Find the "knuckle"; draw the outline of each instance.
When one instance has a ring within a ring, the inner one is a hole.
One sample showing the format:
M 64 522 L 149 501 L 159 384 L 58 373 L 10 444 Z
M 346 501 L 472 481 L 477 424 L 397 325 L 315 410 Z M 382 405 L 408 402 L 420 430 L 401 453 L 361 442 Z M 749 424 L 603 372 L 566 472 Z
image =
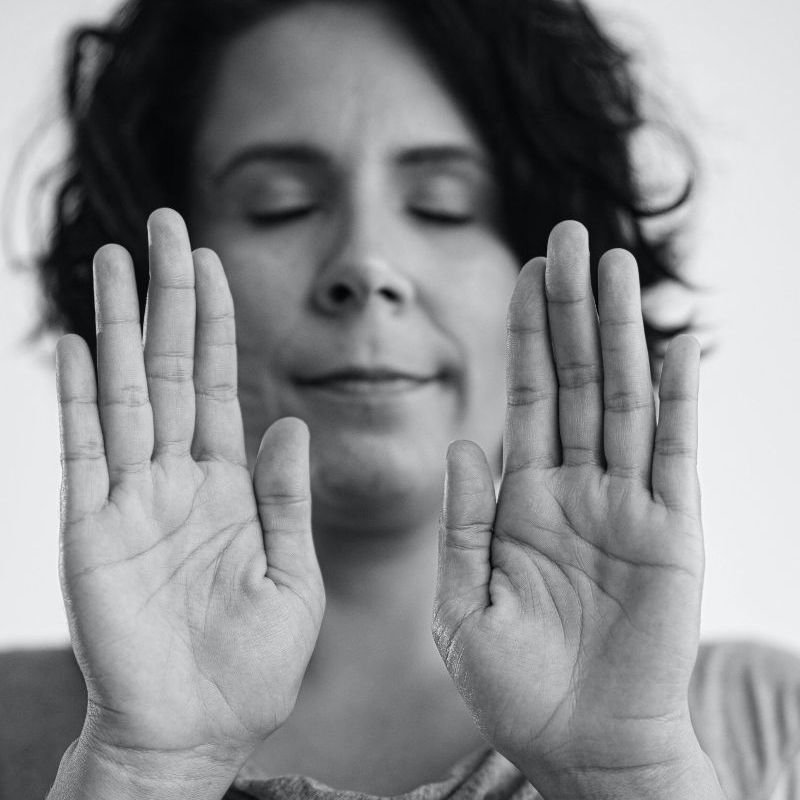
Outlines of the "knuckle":
M 201 321 L 201 324 L 206 325 L 230 325 L 235 323 L 235 314 L 233 308 L 229 308 L 222 311 L 207 314 Z
M 548 285 L 548 305 L 556 307 L 566 311 L 582 306 L 588 302 L 588 296 L 585 291 L 566 282 L 560 283 Z
M 511 335 L 517 337 L 533 337 L 542 336 L 549 333 L 549 329 L 546 321 L 536 323 L 524 315 L 532 313 L 527 307 L 523 308 L 520 302 L 516 307 L 512 307 L 509 313 L 509 320 L 507 326 L 507 332 Z
M 139 409 L 145 407 L 149 404 L 149 395 L 146 388 L 137 384 L 126 384 L 115 388 L 113 392 L 112 396 L 102 401 L 101 406 L 104 408 L 116 406 L 120 406 L 132 409 Z
M 601 383 L 603 377 L 602 370 L 598 364 L 594 363 L 572 362 L 574 363 L 563 363 L 558 365 L 558 376 L 559 384 L 562 389 L 573 390 L 577 390 Z
M 554 400 L 556 396 L 556 391 L 550 388 L 530 386 L 531 385 L 518 385 L 512 384 L 507 389 L 507 404 L 510 406 L 531 406 Z
M 694 459 L 696 456 L 696 449 L 694 445 L 678 437 L 662 437 L 657 438 L 655 445 L 655 452 L 661 456 L 689 458 Z
M 235 385 L 228 383 L 209 385 L 197 389 L 196 394 L 198 398 L 214 402 L 225 403 L 232 402 L 238 398 L 238 391 Z
M 160 441 L 154 446 L 153 458 L 161 457 L 178 456 L 184 456 L 189 450 L 189 442 L 185 439 L 176 439 L 172 440 L 164 440 Z
M 120 313 L 116 314 L 107 310 L 100 309 L 97 314 L 98 328 L 98 337 L 102 336 L 105 330 L 121 327 L 126 328 L 135 328 L 138 334 L 140 323 L 139 315 Z
M 151 286 L 156 289 L 162 290 L 183 292 L 188 291 L 194 292 L 195 286 L 194 275 L 193 271 L 188 271 L 167 275 L 157 275 L 151 281 Z
M 669 404 L 693 404 L 697 402 L 697 396 L 693 394 L 681 391 L 662 390 L 660 396 L 660 400 L 662 407 Z
M 259 509 L 264 510 L 273 509 L 277 507 L 284 508 L 297 508 L 304 511 L 309 501 L 308 494 L 303 493 L 275 492 L 272 493 L 259 493 L 258 501 Z
M 573 444 L 564 443 L 562 448 L 563 458 L 564 462 L 572 465 L 589 466 L 604 466 L 603 458 L 600 455 L 598 447 L 589 445 Z
M 113 466 L 113 471 L 115 475 L 138 475 L 150 468 L 150 462 L 149 458 L 135 460 L 116 460 Z
M 199 336 L 209 341 L 206 346 L 235 346 L 235 320 L 233 312 L 226 312 L 199 318 L 197 324 Z
M 645 393 L 640 390 L 634 389 L 628 390 L 619 390 L 608 394 L 605 399 L 604 405 L 607 412 L 616 413 L 623 413 L 649 409 L 653 405 L 650 393 Z
M 614 331 L 620 331 L 624 332 L 629 330 L 638 331 L 642 326 L 642 320 L 641 316 L 637 317 L 629 317 L 603 318 L 601 315 L 600 322 L 600 326 L 601 330 Z
M 212 368 L 216 368 L 221 359 L 223 364 L 228 363 L 234 363 L 237 356 L 236 343 L 234 337 L 232 337 L 222 340 L 218 337 L 212 340 L 210 336 L 198 341 L 199 356 L 196 361 L 199 370 L 208 370 L 212 351 L 214 354 L 211 362 Z
M 59 398 L 59 402 L 62 408 L 67 409 L 74 409 L 79 411 L 86 407 L 90 408 L 96 406 L 96 400 L 93 395 L 85 394 L 68 394 L 62 392 Z
M 61 455 L 61 460 L 62 464 L 67 464 L 76 462 L 97 461 L 106 459 L 103 444 L 100 440 L 90 440 L 85 442 L 73 444 L 66 448 Z
M 475 522 L 455 523 L 447 523 L 445 527 L 447 545 L 452 549 L 470 551 L 482 551 L 485 547 L 484 540 L 489 524 L 483 521 L 473 521 Z
M 169 382 L 183 383 L 192 380 L 194 371 L 194 361 L 193 356 L 183 353 L 166 353 L 152 354 L 148 359 L 148 379 Z

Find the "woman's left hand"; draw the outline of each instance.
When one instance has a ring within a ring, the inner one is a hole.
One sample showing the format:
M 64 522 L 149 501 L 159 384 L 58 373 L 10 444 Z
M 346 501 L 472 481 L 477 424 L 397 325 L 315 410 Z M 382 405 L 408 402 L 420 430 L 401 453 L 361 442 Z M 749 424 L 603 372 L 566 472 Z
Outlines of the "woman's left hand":
M 672 342 L 664 362 L 657 424 L 635 259 L 626 250 L 606 252 L 599 264 L 599 316 L 591 290 L 587 231 L 569 221 L 552 230 L 546 259 L 535 259 L 523 269 L 509 309 L 508 396 L 502 485 L 496 502 L 491 472 L 481 450 L 471 442 L 455 442 L 449 451 L 434 634 L 445 663 L 485 735 L 499 751 L 516 763 L 546 797 L 661 797 L 654 787 L 665 786 L 664 796 L 715 797 L 713 769 L 702 777 L 712 789 L 702 794 L 674 794 L 676 775 L 694 776 L 710 768 L 697 743 L 689 716 L 688 687 L 697 652 L 704 559 L 696 462 L 696 430 L 699 347 L 694 339 L 683 335 Z

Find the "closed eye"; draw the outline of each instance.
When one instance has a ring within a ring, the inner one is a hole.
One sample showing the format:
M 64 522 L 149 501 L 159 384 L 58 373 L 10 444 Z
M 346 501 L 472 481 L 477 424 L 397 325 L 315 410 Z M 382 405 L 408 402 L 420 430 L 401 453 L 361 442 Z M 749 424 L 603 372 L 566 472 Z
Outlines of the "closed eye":
M 294 208 L 278 209 L 270 211 L 254 212 L 247 213 L 247 218 L 253 225 L 265 227 L 283 224 L 287 224 L 301 219 L 310 215 L 316 210 L 316 206 L 303 206 Z
M 469 214 L 442 211 L 418 208 L 412 208 L 408 210 L 414 217 L 424 222 L 428 223 L 444 225 L 464 225 L 468 224 L 474 220 L 473 215 Z

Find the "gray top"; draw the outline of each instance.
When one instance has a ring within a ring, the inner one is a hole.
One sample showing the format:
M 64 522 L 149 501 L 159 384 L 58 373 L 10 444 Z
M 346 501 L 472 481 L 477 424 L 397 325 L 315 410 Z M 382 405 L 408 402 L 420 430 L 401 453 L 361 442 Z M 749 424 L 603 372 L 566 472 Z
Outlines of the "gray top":
M 800 800 L 800 658 L 770 647 L 748 643 L 707 644 L 701 648 L 691 687 L 690 706 L 699 741 L 713 762 L 729 800 Z M 46 796 L 65 748 L 80 732 L 85 706 L 85 689 L 70 650 L 22 651 L 0 654 L 0 800 L 40 800 Z M 509 762 L 488 747 L 458 762 L 443 779 L 396 797 L 406 800 L 474 800 L 538 800 L 539 794 Z M 283 776 L 264 780 L 238 779 L 225 797 L 229 800 L 369 800 L 373 797 L 364 793 L 336 790 L 303 776 Z

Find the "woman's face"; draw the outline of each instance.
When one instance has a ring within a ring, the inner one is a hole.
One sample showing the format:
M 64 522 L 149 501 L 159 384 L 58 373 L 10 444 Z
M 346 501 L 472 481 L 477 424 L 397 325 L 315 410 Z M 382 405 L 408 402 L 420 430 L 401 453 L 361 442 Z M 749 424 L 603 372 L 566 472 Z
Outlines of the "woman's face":
M 215 248 L 225 267 L 236 308 L 240 388 L 249 457 L 254 459 L 263 430 L 281 415 L 305 419 L 311 430 L 315 514 L 351 522 L 354 507 L 389 524 L 438 506 L 446 445 L 455 438 L 473 438 L 493 457 L 498 456 L 504 413 L 504 320 L 519 266 L 496 230 L 497 193 L 486 152 L 473 129 L 413 43 L 385 12 L 359 4 L 310 2 L 266 19 L 235 39 L 223 53 L 196 141 L 194 206 L 190 213 L 194 243 Z

